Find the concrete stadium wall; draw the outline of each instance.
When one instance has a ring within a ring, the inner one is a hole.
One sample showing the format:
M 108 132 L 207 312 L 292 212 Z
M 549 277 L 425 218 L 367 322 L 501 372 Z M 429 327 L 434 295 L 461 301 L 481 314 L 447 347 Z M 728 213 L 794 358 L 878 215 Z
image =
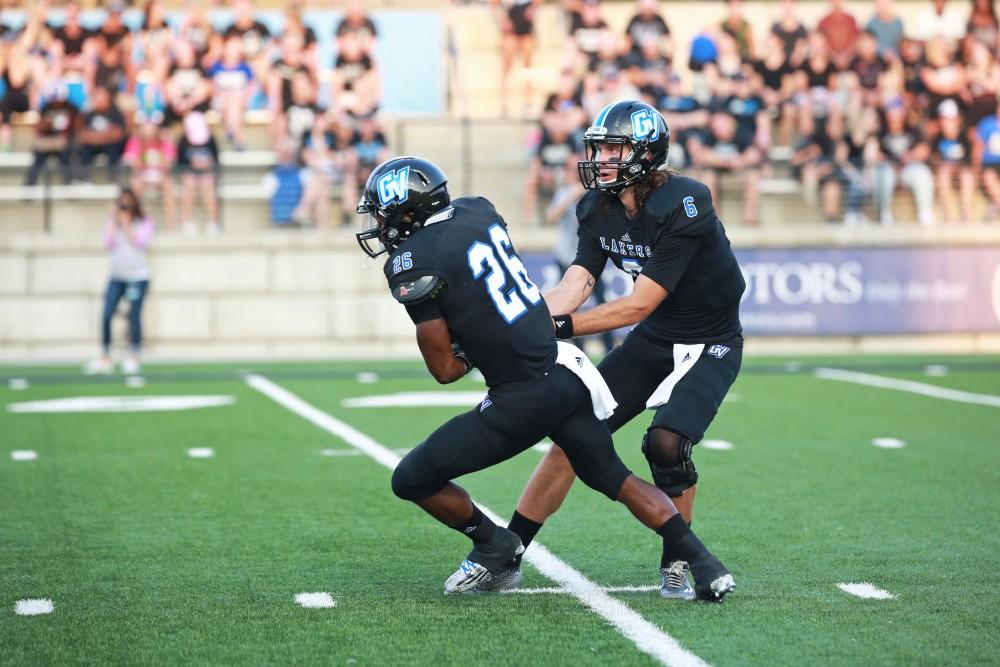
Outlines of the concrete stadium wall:
M 365 269 L 365 260 L 349 231 L 332 231 L 324 233 L 272 230 L 210 238 L 165 235 L 154 240 L 151 252 L 153 274 L 144 317 L 148 357 L 161 359 L 254 358 L 339 358 L 388 356 L 417 357 L 412 325 L 403 310 L 388 296 L 380 261 Z M 100 311 L 107 278 L 107 256 L 97 237 L 73 235 L 54 236 L 8 234 L 0 238 L 0 361 L 82 360 L 93 356 L 98 348 Z M 786 230 L 730 230 L 735 247 L 846 246 L 1000 243 L 1000 230 L 978 227 L 925 230 L 865 228 L 805 229 L 793 226 Z M 1000 351 L 1000 335 L 977 335 L 810 338 L 753 338 L 747 347 L 749 352 L 802 353 L 937 351 L 961 352 Z M 548 250 L 554 245 L 554 229 L 516 228 L 514 236 L 520 250 Z M 124 303 L 113 328 L 119 350 L 127 339 Z

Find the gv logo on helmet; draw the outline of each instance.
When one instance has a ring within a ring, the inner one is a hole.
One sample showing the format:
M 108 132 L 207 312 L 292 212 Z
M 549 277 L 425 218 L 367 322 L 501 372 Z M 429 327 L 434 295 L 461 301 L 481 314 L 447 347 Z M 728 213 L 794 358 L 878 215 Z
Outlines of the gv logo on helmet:
M 406 166 L 398 170 L 393 170 L 384 174 L 377 179 L 376 186 L 380 205 L 386 205 L 394 201 L 398 203 L 402 203 L 406 201 L 408 197 L 408 182 L 410 167 Z
M 640 109 L 632 113 L 631 118 L 634 139 L 647 139 L 650 141 L 656 140 L 659 135 L 657 120 L 652 112 L 648 109 Z

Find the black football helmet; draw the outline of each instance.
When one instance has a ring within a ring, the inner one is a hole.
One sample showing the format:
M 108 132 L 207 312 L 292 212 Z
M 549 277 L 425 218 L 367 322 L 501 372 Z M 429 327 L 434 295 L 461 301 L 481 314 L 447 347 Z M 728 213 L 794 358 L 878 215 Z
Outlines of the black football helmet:
M 652 106 L 636 100 L 625 100 L 610 104 L 602 109 L 584 135 L 585 159 L 577 163 L 581 182 L 587 190 L 597 189 L 616 194 L 626 187 L 640 180 L 666 163 L 670 137 L 668 128 L 661 114 Z M 620 158 L 597 160 L 600 145 L 622 145 Z M 613 178 L 609 176 L 609 172 L 615 173 Z
M 375 167 L 368 179 L 356 209 L 357 214 L 366 215 L 362 231 L 356 234 L 359 244 L 364 252 L 372 258 L 394 249 L 407 238 L 422 227 L 425 221 L 435 213 L 447 207 L 451 201 L 447 188 L 447 178 L 441 169 L 431 162 L 419 157 L 405 156 L 390 159 Z

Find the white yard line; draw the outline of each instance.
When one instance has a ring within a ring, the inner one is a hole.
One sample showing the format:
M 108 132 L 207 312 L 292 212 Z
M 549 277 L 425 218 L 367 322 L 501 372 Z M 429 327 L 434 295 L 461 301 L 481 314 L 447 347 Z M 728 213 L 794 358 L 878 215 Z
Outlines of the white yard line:
M 846 593 L 862 598 L 869 599 L 895 599 L 896 595 L 879 588 L 868 582 L 860 583 L 838 583 L 837 587 Z
M 15 605 L 15 614 L 23 616 L 27 616 L 51 614 L 54 610 L 54 602 L 50 599 L 45 598 L 43 599 L 30 599 L 18 600 Z
M 924 383 L 887 377 L 865 373 L 829 368 L 816 368 L 815 377 L 822 379 L 848 382 L 878 388 L 902 391 L 945 400 L 996 407 L 1000 407 L 1000 396 L 981 394 L 946 388 Z
M 610 596 L 606 591 L 589 580 L 581 573 L 554 555 L 538 542 L 533 542 L 531 549 L 525 553 L 525 559 L 544 575 L 614 626 L 640 650 L 665 665 L 678 666 L 707 666 L 703 660 L 680 645 L 678 641 L 626 605 Z M 250 374 L 246 379 L 247 384 L 296 414 L 343 440 L 389 469 L 394 469 L 401 457 L 362 432 L 324 412 L 264 377 Z M 493 521 L 505 525 L 501 518 L 483 505 L 478 505 Z

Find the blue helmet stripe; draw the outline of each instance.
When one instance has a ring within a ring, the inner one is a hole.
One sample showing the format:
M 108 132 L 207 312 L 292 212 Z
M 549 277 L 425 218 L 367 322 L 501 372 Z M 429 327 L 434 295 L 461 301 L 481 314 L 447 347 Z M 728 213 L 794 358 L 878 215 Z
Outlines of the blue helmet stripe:
M 616 106 L 617 102 L 615 102 L 608 105 L 601 110 L 598 115 L 593 125 L 597 127 L 602 127 L 609 113 L 614 106 Z

